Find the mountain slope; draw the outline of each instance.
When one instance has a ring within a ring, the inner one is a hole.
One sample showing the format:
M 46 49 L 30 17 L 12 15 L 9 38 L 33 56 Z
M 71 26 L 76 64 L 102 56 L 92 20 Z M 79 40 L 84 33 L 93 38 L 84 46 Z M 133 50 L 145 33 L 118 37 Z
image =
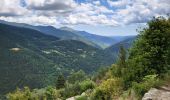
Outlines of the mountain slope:
M 58 66 L 55 64 L 50 60 L 42 56 L 36 52 L 36 48 L 33 42 L 38 44 L 37 40 L 40 43 L 44 41 L 47 41 L 46 38 L 53 41 L 58 39 L 59 38 L 54 38 L 50 36 L 42 35 L 39 32 L 27 29 L 22 28 L 18 28 L 7 25 L 0 24 L 0 60 L 1 58 L 0 65 L 0 81 L 1 79 L 0 86 L 0 93 L 6 93 L 7 91 L 15 89 L 18 85 L 18 87 L 22 86 L 21 87 L 26 85 L 31 87 L 32 88 L 36 88 L 45 86 L 50 83 L 49 80 L 52 80 L 51 75 L 56 74 Z M 56 70 L 56 72 L 53 71 Z
M 77 31 L 68 27 L 63 27 L 59 28 L 62 30 L 69 31 L 71 32 L 79 35 L 90 41 L 91 41 L 96 44 L 103 48 L 106 48 L 117 43 L 119 43 L 119 42 L 127 39 L 132 37 L 134 36 L 102 36 L 94 34 L 89 33 L 85 31 Z
M 80 41 L 92 46 L 100 48 L 99 46 L 87 39 L 73 32 L 59 29 L 54 28 L 56 27 L 50 26 L 34 26 L 34 30 L 35 29 L 39 31 L 48 35 L 50 35 L 58 37 L 64 40 L 75 40 Z
M 136 40 L 137 36 L 130 36 L 130 37 L 124 40 L 109 47 L 105 49 L 105 52 L 109 53 L 112 57 L 117 58 L 119 52 L 119 48 L 121 45 L 127 50 L 132 46 L 134 41 Z
M 101 36 L 93 34 L 91 34 L 87 32 L 83 31 L 79 31 L 78 34 L 90 40 L 98 45 L 99 45 L 103 48 L 107 47 L 115 43 L 116 42 L 113 38 L 105 36 Z
M 0 24 L 1 23 L 5 24 L 19 27 L 24 28 L 28 28 L 36 30 L 41 32 L 42 33 L 53 36 L 60 38 L 63 40 L 75 40 L 83 42 L 87 44 L 95 47 L 99 48 L 101 47 L 91 41 L 73 32 L 60 29 L 58 29 L 52 26 L 36 26 L 30 25 L 23 23 L 5 22 L 7 21 L 0 20 Z
M 46 35 L 38 31 L 26 28 L 16 27 L 4 24 L 0 24 L 0 60 L 1 58 L 0 65 L 0 81 L 1 79 L 0 88 L 0 93 L 5 93 L 12 90 L 17 86 L 22 87 L 26 85 L 33 88 L 43 87 L 47 85 L 52 84 L 56 77 L 60 73 L 65 73 L 65 76 L 73 70 L 78 70 L 82 69 L 87 73 L 92 73 L 98 69 L 99 67 L 109 65 L 113 63 L 116 60 L 108 54 L 102 50 L 86 44 L 82 42 L 73 40 L 62 40 L 56 37 L 50 36 L 51 35 Z

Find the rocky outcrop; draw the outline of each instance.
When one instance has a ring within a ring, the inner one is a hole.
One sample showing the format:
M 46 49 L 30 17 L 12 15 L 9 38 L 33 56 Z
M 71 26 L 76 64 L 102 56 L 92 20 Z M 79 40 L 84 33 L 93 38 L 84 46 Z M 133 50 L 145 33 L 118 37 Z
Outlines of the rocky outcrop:
M 146 93 L 145 94 L 143 98 L 141 99 L 144 100 L 170 100 L 170 87 L 161 87 L 159 88 L 152 88 Z

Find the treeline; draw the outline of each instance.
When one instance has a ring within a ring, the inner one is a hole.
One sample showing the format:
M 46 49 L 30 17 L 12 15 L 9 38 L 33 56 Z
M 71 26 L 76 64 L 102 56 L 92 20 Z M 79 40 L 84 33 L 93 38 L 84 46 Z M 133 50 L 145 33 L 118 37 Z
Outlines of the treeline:
M 132 48 L 130 50 L 128 55 L 126 51 L 123 46 L 120 46 L 119 53 L 119 58 L 116 64 L 114 64 L 110 67 L 102 68 L 95 74 L 91 76 L 89 76 L 81 70 L 77 72 L 71 73 L 68 77 L 64 77 L 62 74 L 57 77 L 55 86 L 50 86 L 46 88 L 41 89 L 37 89 L 31 90 L 27 87 L 23 89 L 18 89 L 15 91 L 7 94 L 7 99 L 12 100 L 63 100 L 75 96 L 75 100 L 125 100 L 129 100 L 135 99 L 133 100 L 141 99 L 145 92 L 146 92 L 152 87 L 157 87 L 165 83 L 170 77 L 170 21 L 170 17 L 160 17 L 158 18 L 154 18 L 146 24 L 148 26 L 141 30 L 137 40 L 134 43 Z

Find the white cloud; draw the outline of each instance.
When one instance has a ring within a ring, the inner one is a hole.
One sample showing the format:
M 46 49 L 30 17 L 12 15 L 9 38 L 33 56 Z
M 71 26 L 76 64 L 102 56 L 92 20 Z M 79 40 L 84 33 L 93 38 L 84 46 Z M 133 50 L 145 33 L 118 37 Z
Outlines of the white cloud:
M 1 15 L 6 16 L 14 16 L 23 15 L 29 13 L 29 11 L 23 7 L 21 6 L 20 5 L 20 0 L 0 0 L 0 16 L 3 16 Z
M 100 1 L 93 1 L 93 4 L 98 5 L 98 6 L 101 5 Z
M 120 20 L 121 24 L 125 24 L 138 23 L 145 23 L 150 20 L 153 16 L 159 16 L 168 14 L 170 12 L 170 8 L 169 4 L 170 0 L 164 1 L 166 0 L 132 0 L 130 1 L 134 3 L 130 3 L 128 2 L 124 8 L 117 9 L 115 12 L 115 15 L 112 16 L 117 20 Z M 128 0 L 121 0 L 123 3 L 123 1 L 125 2 Z M 117 1 L 118 4 L 121 1 Z
M 104 6 L 99 5 L 101 6 L 90 4 L 92 3 L 82 3 L 78 5 L 77 6 L 73 12 L 76 13 L 83 13 L 96 14 L 109 13 L 113 13 L 113 11 L 109 9 Z
M 170 13 L 170 0 L 119 0 L 115 1 L 111 0 L 86 0 L 86 2 L 80 3 L 76 3 L 76 1 L 74 0 L 25 0 L 25 6 L 23 7 L 20 0 L 0 0 L 0 19 L 2 19 L 8 21 L 20 22 L 24 23 L 35 24 L 39 24 L 60 25 L 58 24 L 67 25 L 87 24 L 92 25 L 105 25 L 114 26 L 135 23 L 145 23 L 149 20 L 154 16 L 158 16 L 163 15 Z M 104 5 L 103 6 L 103 2 L 107 2 L 110 6 L 108 7 Z
M 73 25 L 80 24 L 98 25 L 105 24 L 103 25 L 116 26 L 117 24 L 117 23 L 112 17 L 112 19 L 108 16 L 105 14 L 112 14 L 113 12 L 114 11 L 110 10 L 104 6 L 100 5 L 94 5 L 90 3 L 82 3 L 78 5 L 77 6 L 71 14 L 63 20 L 62 19 L 62 24 L 69 24 Z
M 96 25 L 101 25 L 116 26 L 118 24 L 114 19 L 110 19 L 105 15 L 102 14 L 102 15 L 93 16 L 95 15 L 91 16 L 87 16 L 89 15 L 82 13 L 78 13 L 80 14 L 74 14 L 69 16 L 65 19 L 63 20 L 63 24 L 73 24 L 71 25 L 81 24 Z
M 72 8 L 76 6 L 76 4 L 74 0 L 26 0 L 27 6 L 29 9 L 40 10 L 67 10 Z
M 131 1 L 129 0 L 121 0 L 115 1 L 111 0 L 107 0 L 108 4 L 112 7 L 122 7 L 126 6 L 126 5 L 131 3 Z
M 58 22 L 57 22 L 56 18 L 52 17 L 38 16 L 32 16 L 18 17 L 7 17 L 1 16 L 0 19 L 1 20 L 9 21 L 10 22 L 25 23 L 33 25 L 57 25 L 60 23 Z

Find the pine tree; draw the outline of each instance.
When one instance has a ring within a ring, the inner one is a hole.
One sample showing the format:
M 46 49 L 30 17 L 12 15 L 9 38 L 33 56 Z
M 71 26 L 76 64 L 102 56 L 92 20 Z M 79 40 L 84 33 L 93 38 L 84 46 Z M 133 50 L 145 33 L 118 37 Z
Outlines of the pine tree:
M 121 45 L 119 51 L 119 60 L 117 66 L 118 64 L 117 68 L 118 66 L 117 71 L 118 76 L 122 76 L 123 72 L 126 67 L 126 51 L 123 46 L 124 45 Z
M 64 88 L 65 86 L 65 79 L 63 75 L 61 74 L 57 77 L 56 88 L 57 89 Z
M 122 68 L 126 68 L 126 51 L 123 45 L 120 46 L 119 55 L 119 60 L 118 65 Z

